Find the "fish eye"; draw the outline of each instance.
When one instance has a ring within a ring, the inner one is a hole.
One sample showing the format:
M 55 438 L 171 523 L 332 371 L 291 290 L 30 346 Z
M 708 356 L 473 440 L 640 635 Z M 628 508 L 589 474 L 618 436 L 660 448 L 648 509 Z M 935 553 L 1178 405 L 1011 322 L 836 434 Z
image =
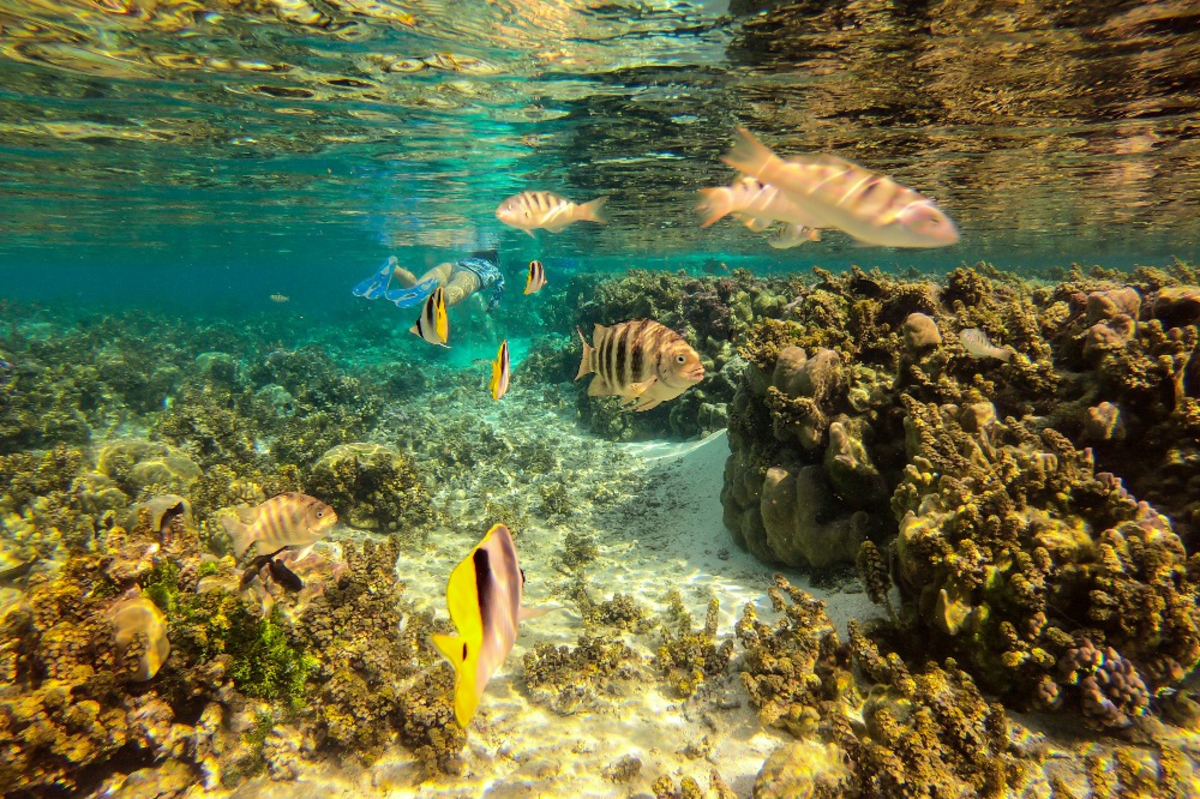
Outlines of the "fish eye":
M 676 356 L 676 362 L 682 365 L 686 362 L 686 357 L 681 354 Z
M 315 513 L 318 518 L 322 518 L 324 516 L 324 512 L 319 510 Z

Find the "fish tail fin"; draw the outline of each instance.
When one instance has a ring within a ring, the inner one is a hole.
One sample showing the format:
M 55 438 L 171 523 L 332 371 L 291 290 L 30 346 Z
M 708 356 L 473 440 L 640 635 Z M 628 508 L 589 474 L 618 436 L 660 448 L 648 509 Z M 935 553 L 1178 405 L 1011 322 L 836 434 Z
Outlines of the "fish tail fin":
M 701 229 L 710 226 L 731 212 L 732 206 L 728 189 L 724 187 L 699 189 L 702 198 L 696 209 L 703 217 L 700 225 Z
M 588 374 L 592 371 L 592 354 L 595 350 L 589 345 L 580 328 L 577 327 L 577 332 L 583 345 L 583 352 L 580 366 L 575 379 L 576 381 Z
M 761 174 L 776 156 L 771 150 L 764 145 L 744 127 L 738 127 L 737 136 L 731 149 L 722 157 L 722 161 L 743 173 L 763 179 Z
M 478 655 L 470 651 L 469 643 L 461 637 L 442 634 L 432 634 L 431 639 L 436 649 L 454 668 L 456 674 L 454 704 L 456 719 L 460 727 L 465 728 L 469 723 L 478 705 L 479 693 L 476 689 L 474 671 L 472 664 L 477 661 Z
M 609 197 L 604 196 L 578 206 L 578 218 L 582 220 L 587 220 L 595 222 L 599 224 L 607 224 L 608 220 L 603 212 L 603 208 Z
M 253 543 L 249 526 L 229 516 L 221 516 L 221 523 L 230 537 L 234 555 L 239 560 L 243 557 Z

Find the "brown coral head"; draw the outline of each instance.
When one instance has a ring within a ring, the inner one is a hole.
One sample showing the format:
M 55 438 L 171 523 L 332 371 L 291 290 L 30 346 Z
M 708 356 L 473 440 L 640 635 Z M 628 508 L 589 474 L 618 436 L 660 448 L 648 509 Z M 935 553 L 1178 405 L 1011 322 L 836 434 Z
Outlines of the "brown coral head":
M 1091 407 L 1087 410 L 1083 425 L 1083 431 L 1085 438 L 1099 442 L 1120 441 L 1124 439 L 1126 430 L 1123 417 L 1118 406 L 1105 400 L 1098 405 Z
M 1125 315 L 1136 320 L 1140 314 L 1141 298 L 1135 289 L 1128 287 L 1120 288 L 1093 292 L 1086 297 L 1086 319 L 1089 325 L 1104 320 L 1112 319 L 1119 315 Z
M 938 346 L 942 343 L 942 336 L 934 319 L 924 313 L 914 312 L 907 317 L 902 325 L 902 330 L 906 347 L 910 350 L 917 351 Z

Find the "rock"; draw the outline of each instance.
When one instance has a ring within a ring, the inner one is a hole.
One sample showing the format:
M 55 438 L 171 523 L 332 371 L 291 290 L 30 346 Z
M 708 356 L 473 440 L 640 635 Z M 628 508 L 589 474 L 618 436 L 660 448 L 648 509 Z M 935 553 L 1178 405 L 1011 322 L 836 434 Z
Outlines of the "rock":
M 860 427 L 848 421 L 839 421 L 831 424 L 828 429 L 829 441 L 824 458 L 824 467 L 834 491 L 838 498 L 849 507 L 864 508 L 882 501 L 888 497 L 887 484 L 870 459 L 860 434 L 853 428 Z
M 786 744 L 775 750 L 767 759 L 756 778 L 752 796 L 756 799 L 805 799 L 816 796 L 832 796 L 841 795 L 843 784 L 851 775 L 846 765 L 845 753 L 835 743 L 823 744 L 816 741 L 806 740 Z
M 804 364 L 797 378 L 796 387 L 799 395 L 810 397 L 818 403 L 825 403 L 843 384 L 841 358 L 836 351 L 823 348 L 818 350 Z
M 804 395 L 801 385 L 807 385 L 807 379 L 802 384 L 801 374 L 807 362 L 807 355 L 802 347 L 790 346 L 782 349 L 779 353 L 772 379 L 772 384 L 781 391 L 793 398 Z
M 1093 441 L 1103 442 L 1124 440 L 1125 434 L 1125 425 L 1119 408 L 1114 404 L 1106 401 L 1088 409 L 1083 422 L 1083 429 L 1084 437 Z

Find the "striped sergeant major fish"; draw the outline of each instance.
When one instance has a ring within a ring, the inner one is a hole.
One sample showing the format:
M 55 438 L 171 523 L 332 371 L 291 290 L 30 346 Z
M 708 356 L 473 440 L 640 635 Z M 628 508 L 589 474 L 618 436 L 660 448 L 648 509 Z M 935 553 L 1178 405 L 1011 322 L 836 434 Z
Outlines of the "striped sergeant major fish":
M 590 373 L 596 373 L 588 388 L 588 396 L 621 396 L 625 405 L 632 404 L 633 411 L 645 411 L 678 396 L 704 378 L 705 370 L 696 351 L 676 332 L 653 320 L 637 319 L 606 327 L 596 323 L 591 347 L 580 330 L 576 329 L 583 344 L 583 353 L 576 380 Z
M 533 610 L 521 607 L 524 579 L 510 531 L 504 524 L 496 524 L 450 574 L 447 589 L 447 604 L 457 635 L 433 634 L 432 641 L 437 650 L 455 669 L 456 679 L 454 697 L 455 718 L 464 729 L 473 717 L 487 684 L 512 650 L 520 621 L 542 615 L 550 609 Z
M 414 325 L 410 328 L 410 332 L 418 336 L 427 342 L 448 348 L 448 320 L 445 302 L 445 292 L 443 286 L 438 286 L 426 299 L 420 315 Z
M 169 656 L 170 646 L 167 637 L 167 622 L 165 616 L 155 603 L 145 596 L 137 593 L 113 605 L 108 615 L 115 628 L 114 637 L 119 657 L 124 658 L 126 651 L 137 635 L 145 635 L 145 648 L 138 662 L 138 668 L 131 676 L 136 682 L 144 682 L 153 678 Z
M 544 266 L 541 261 L 536 259 L 529 262 L 527 281 L 523 294 L 527 295 L 536 293 L 547 284 Z
M 492 398 L 497 401 L 504 396 L 509 388 L 510 378 L 510 360 L 508 343 L 506 339 L 501 342 L 496 358 L 492 363 L 492 376 L 489 386 Z
M 547 191 L 525 191 L 504 200 L 497 208 L 495 214 L 501 222 L 533 235 L 532 230 L 542 228 L 554 233 L 560 232 L 575 221 L 590 221 L 600 224 L 608 224 L 602 208 L 609 198 L 601 197 L 583 204 L 577 204 L 558 194 Z
M 731 166 L 777 188 L 781 195 L 818 223 L 806 227 L 839 229 L 867 245 L 922 248 L 949 246 L 959 241 L 959 234 L 953 221 L 929 199 L 887 177 L 833 155 L 804 156 L 782 160 L 744 128 L 738 128 L 735 143 L 722 160 Z
M 226 515 L 220 518 L 230 536 L 235 556 L 240 560 L 252 546 L 257 546 L 256 551 L 277 552 L 287 547 L 306 547 L 322 539 L 337 521 L 337 514 L 329 505 L 314 497 L 296 492 L 286 492 L 271 498 L 255 507 L 243 506 L 237 510 L 237 520 Z

